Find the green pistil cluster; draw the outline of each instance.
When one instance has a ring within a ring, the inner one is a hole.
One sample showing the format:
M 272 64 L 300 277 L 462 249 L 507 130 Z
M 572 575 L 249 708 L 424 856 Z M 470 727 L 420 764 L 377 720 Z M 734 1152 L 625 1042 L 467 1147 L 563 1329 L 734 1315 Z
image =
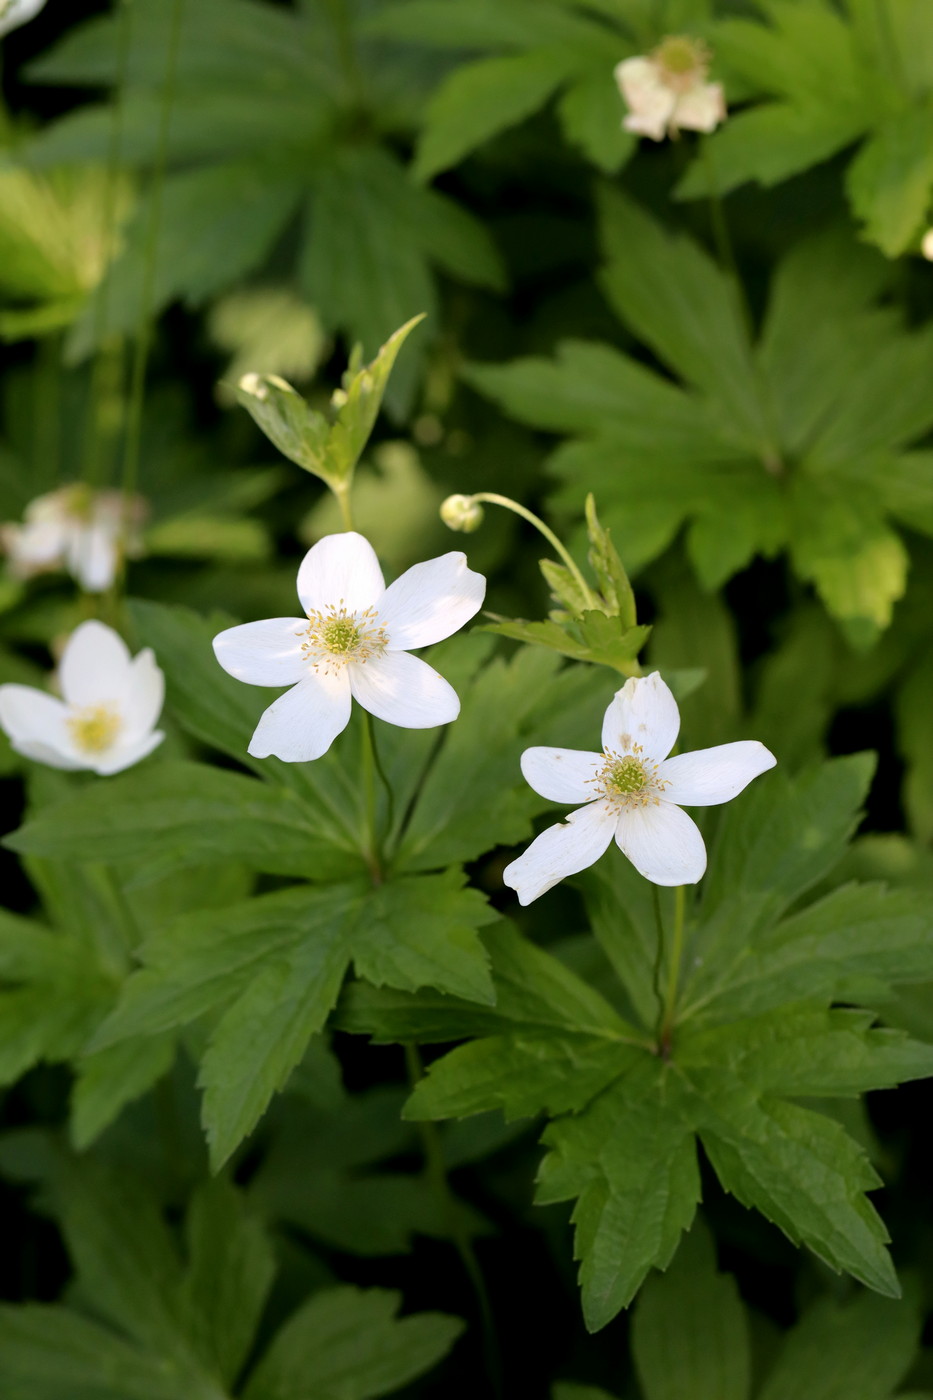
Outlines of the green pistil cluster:
M 705 44 L 688 36 L 678 35 L 665 38 L 651 56 L 661 71 L 662 78 L 669 86 L 678 90 L 685 90 L 706 77 L 710 60 L 710 53 Z
M 388 639 L 385 629 L 379 626 L 376 611 L 371 608 L 361 613 L 348 613 L 342 599 L 338 609 L 332 606 L 325 612 L 310 613 L 308 628 L 297 635 L 304 637 L 300 647 L 315 669 L 322 668 L 327 673 L 334 673 L 350 662 L 362 663 L 384 652 Z
M 122 720 L 115 708 L 107 704 L 100 704 L 87 707 L 68 717 L 67 725 L 75 746 L 82 752 L 96 755 L 107 751 L 112 745 L 122 726 Z
M 626 796 L 644 791 L 648 785 L 649 779 L 642 761 L 630 754 L 608 765 L 604 778 L 604 786 L 608 793 L 620 796 Z
M 360 643 L 362 630 L 353 619 L 345 617 L 335 617 L 324 624 L 321 634 L 324 647 L 331 653 L 349 655 L 356 650 Z

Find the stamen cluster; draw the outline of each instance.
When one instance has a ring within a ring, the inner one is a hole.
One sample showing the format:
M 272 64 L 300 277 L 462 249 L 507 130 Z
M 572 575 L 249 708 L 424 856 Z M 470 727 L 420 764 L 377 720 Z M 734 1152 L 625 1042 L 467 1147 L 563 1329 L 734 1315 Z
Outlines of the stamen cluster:
M 301 652 L 315 670 L 323 669 L 325 673 L 334 674 L 351 661 L 364 664 L 369 660 L 384 653 L 389 640 L 386 629 L 378 624 L 378 613 L 371 607 L 361 612 L 349 612 L 343 599 L 336 605 L 329 605 L 325 611 L 308 612 L 309 626 L 297 634 L 301 639 Z
M 101 754 L 109 749 L 123 726 L 123 719 L 115 707 L 105 702 L 88 706 L 69 715 L 65 721 L 77 750 L 89 754 Z
M 660 793 L 669 785 L 658 776 L 658 765 L 645 758 L 643 746 L 634 744 L 629 751 L 623 754 L 604 748 L 605 763 L 593 780 L 599 797 L 609 802 L 616 811 L 658 803 Z

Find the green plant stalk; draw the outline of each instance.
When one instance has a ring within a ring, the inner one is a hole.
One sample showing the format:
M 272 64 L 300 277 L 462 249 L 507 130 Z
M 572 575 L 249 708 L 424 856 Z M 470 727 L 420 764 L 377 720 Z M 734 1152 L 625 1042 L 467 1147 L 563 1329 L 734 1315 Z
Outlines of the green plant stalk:
M 422 1120 L 417 1125 L 425 1163 L 426 1175 L 434 1192 L 447 1228 L 448 1236 L 455 1248 L 476 1295 L 481 1317 L 484 1355 L 488 1374 L 497 1400 L 503 1396 L 500 1358 L 492 1311 L 481 1269 L 468 1235 L 462 1225 L 457 1203 L 448 1182 L 442 1145 L 434 1122 Z M 416 1087 L 423 1076 L 423 1069 L 417 1045 L 410 1042 L 404 1046 L 407 1072 L 412 1088 Z
M 549 543 L 571 573 L 592 608 L 598 608 L 598 601 L 569 552 L 557 537 L 543 521 L 532 512 L 510 498 L 491 492 L 472 493 L 470 499 L 476 502 L 482 502 L 499 505 L 513 512 L 533 525 Z
M 362 715 L 362 764 L 364 795 L 364 854 L 373 884 L 382 884 L 383 876 L 377 829 L 375 777 L 378 761 L 376 756 L 371 715 L 360 706 Z
M 103 254 L 101 278 L 95 293 L 94 316 L 94 341 L 96 351 L 91 380 L 82 459 L 82 478 L 93 487 L 99 486 L 103 475 L 102 445 L 103 439 L 104 404 L 115 388 L 120 392 L 119 379 L 122 375 L 122 366 L 114 355 L 104 347 L 109 308 L 108 277 L 115 250 L 118 175 L 122 158 L 124 118 L 133 9 L 132 0 L 125 0 L 120 17 L 115 78 L 115 98 L 108 147 L 105 201 L 102 218 L 101 234 Z M 115 387 L 113 372 L 115 363 L 119 369 Z
M 131 375 L 124 450 L 122 488 L 126 499 L 135 492 L 138 474 L 146 371 L 153 333 L 153 304 L 162 208 L 162 195 L 166 166 L 171 115 L 173 104 L 184 0 L 173 0 L 164 86 L 152 187 L 152 203 L 146 247 L 143 284 Z
M 336 482 L 330 478 L 328 484 L 337 501 L 345 530 L 350 532 L 354 529 L 350 496 L 351 482 L 347 480 Z
M 685 917 L 685 886 L 677 886 L 675 890 L 675 904 L 674 925 L 667 969 L 667 983 L 660 1016 L 657 1040 L 661 1056 L 668 1058 L 671 1047 L 680 971 L 682 961 Z M 660 925 L 660 900 L 655 886 L 656 913 L 659 923 L 659 939 L 664 935 Z

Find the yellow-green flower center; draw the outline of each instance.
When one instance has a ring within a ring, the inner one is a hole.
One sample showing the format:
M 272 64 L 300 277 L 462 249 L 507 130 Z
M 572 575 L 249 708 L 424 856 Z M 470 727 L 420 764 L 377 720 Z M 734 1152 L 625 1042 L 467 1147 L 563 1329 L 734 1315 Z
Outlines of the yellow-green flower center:
M 314 668 L 333 674 L 350 662 L 363 663 L 385 651 L 388 639 L 385 629 L 378 624 L 376 611 L 372 608 L 360 613 L 349 612 L 341 599 L 339 605 L 329 607 L 326 611 L 309 613 L 309 625 L 297 635 L 302 636 L 301 649 Z
M 627 755 L 609 766 L 604 778 L 604 785 L 606 789 L 621 796 L 641 792 L 647 787 L 649 779 L 643 762 L 632 755 Z
M 111 704 L 101 703 L 82 708 L 69 715 L 66 722 L 74 744 L 82 752 L 93 755 L 98 755 L 108 750 L 113 744 L 123 725 L 123 721 L 117 709 Z
M 658 776 L 658 765 L 645 757 L 641 745 L 632 745 L 631 750 L 623 754 L 604 750 L 605 764 L 593 780 L 599 796 L 619 811 L 633 807 L 659 803 L 659 795 L 669 784 Z
M 684 91 L 705 79 L 709 66 L 711 55 L 706 45 L 700 41 L 684 35 L 666 37 L 650 56 L 658 66 L 660 79 L 676 91 Z

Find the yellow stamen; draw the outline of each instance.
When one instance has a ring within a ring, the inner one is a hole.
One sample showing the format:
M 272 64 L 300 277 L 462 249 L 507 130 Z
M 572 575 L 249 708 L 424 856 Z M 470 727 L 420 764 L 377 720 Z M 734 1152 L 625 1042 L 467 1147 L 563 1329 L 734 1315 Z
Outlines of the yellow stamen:
M 642 745 L 632 745 L 630 751 L 622 754 L 609 750 L 604 750 L 605 764 L 592 781 L 595 785 L 599 795 L 619 811 L 637 806 L 658 805 L 659 795 L 669 784 L 657 778 L 658 766 L 643 756 Z
M 338 606 L 331 605 L 327 610 L 309 613 L 309 626 L 296 634 L 302 637 L 301 650 L 315 669 L 323 668 L 325 672 L 333 674 L 349 662 L 363 663 L 384 652 L 388 641 L 386 630 L 377 624 L 377 612 L 372 608 L 360 613 L 348 612 L 341 598 Z
M 66 722 L 75 746 L 84 753 L 97 755 L 107 751 L 112 745 L 123 726 L 123 719 L 113 704 L 101 703 L 82 708 L 69 715 Z

